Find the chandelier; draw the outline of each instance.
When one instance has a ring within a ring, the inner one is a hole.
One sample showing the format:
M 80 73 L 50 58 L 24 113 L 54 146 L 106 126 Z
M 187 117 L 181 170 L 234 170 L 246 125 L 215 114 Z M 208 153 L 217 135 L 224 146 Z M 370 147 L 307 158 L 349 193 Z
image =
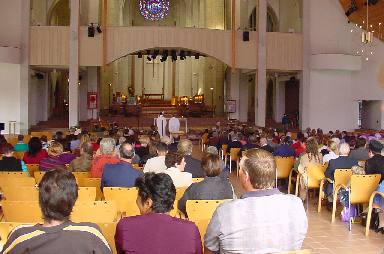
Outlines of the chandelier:
M 139 3 L 139 7 L 141 15 L 146 19 L 152 21 L 158 21 L 163 19 L 169 14 L 170 6 L 169 0 L 140 0 Z

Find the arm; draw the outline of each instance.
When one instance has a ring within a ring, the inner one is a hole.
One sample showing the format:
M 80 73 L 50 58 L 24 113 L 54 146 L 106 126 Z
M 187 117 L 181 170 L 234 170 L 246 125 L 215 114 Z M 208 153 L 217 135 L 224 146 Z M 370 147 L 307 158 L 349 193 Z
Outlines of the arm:
M 208 225 L 206 233 L 204 237 L 205 251 L 204 253 L 213 253 L 217 252 L 218 253 L 220 249 L 220 241 L 219 237 L 221 224 L 218 213 L 218 209 L 216 209 Z

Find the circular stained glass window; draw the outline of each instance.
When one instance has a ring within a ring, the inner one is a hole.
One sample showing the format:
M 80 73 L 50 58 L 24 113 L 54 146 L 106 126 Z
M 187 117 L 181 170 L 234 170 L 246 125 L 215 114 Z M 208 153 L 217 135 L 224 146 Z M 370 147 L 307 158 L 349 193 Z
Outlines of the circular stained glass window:
M 148 20 L 155 21 L 157 21 L 163 19 L 168 15 L 170 6 L 169 0 L 140 0 L 139 3 L 140 12 L 143 17 Z

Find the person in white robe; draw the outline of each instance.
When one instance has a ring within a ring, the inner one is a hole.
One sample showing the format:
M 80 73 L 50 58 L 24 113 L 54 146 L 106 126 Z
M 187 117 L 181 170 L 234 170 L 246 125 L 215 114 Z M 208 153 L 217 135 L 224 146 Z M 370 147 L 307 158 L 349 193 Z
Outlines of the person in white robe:
M 161 112 L 157 119 L 156 118 L 156 123 L 159 135 L 161 136 L 159 137 L 162 137 L 166 135 L 166 129 L 167 121 L 165 117 L 164 116 L 164 112 Z
M 172 133 L 179 132 L 180 128 L 180 123 L 179 119 L 174 116 L 172 116 L 169 120 L 169 131 L 171 139 L 173 139 L 173 137 Z

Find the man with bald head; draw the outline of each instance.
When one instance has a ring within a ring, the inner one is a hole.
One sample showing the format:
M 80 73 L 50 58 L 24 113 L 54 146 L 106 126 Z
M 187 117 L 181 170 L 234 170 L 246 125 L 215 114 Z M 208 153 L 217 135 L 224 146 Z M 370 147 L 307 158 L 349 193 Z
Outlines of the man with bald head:
M 358 165 L 358 161 L 350 157 L 349 156 L 350 151 L 350 147 L 348 143 L 341 143 L 339 149 L 339 157 L 335 159 L 330 160 L 327 168 L 325 172 L 325 176 L 330 179 L 334 180 L 334 172 L 338 169 L 349 169 L 353 167 L 354 166 Z
M 104 167 L 103 173 L 101 181 L 101 190 L 104 187 L 133 187 L 135 184 L 135 179 L 143 175 L 142 171 L 137 170 L 132 167 L 132 159 L 135 155 L 134 148 L 131 144 L 127 143 L 123 143 L 120 147 L 119 151 L 120 155 L 120 162 L 116 164 L 106 164 Z

